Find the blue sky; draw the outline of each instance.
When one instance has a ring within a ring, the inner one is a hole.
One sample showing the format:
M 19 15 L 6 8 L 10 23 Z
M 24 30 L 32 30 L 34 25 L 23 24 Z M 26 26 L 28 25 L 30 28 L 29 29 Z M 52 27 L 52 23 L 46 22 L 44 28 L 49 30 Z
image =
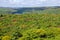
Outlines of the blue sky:
M 0 7 L 35 7 L 48 6 L 60 6 L 60 0 L 0 0 Z

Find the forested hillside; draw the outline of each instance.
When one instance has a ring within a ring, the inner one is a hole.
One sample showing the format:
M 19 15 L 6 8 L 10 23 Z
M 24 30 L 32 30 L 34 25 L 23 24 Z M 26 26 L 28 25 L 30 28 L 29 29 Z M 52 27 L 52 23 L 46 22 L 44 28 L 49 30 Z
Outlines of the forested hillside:
M 24 12 L 21 14 L 11 14 L 7 13 L 9 14 L 3 14 L 5 13 L 0 14 L 0 40 L 60 40 L 60 8 L 55 9 L 49 8 L 51 9 L 46 9 L 41 11 L 37 10 L 36 10 L 29 12 Z M 1 12 L 0 11 L 0 13 L 1 13 Z

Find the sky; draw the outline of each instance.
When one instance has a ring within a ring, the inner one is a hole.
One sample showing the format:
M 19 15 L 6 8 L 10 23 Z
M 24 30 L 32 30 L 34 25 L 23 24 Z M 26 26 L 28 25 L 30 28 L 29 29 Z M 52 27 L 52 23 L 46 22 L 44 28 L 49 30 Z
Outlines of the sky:
M 0 0 L 0 7 L 36 7 L 49 6 L 60 6 L 60 0 Z

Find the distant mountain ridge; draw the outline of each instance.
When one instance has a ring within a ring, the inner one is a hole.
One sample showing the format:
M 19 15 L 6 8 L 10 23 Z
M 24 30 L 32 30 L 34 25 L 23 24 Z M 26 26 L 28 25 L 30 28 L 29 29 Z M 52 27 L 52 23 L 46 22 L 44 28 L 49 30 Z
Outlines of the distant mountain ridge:
M 52 7 L 30 7 L 18 8 L 14 9 L 18 11 L 14 12 L 12 13 L 21 13 L 34 10 L 43 10 L 51 8 L 53 9 L 60 8 L 60 6 L 56 6 Z
M 6 12 L 8 12 L 8 13 L 12 13 L 12 14 L 19 13 L 20 14 L 24 12 L 29 12 L 33 10 L 46 10 L 46 9 L 57 9 L 57 8 L 60 8 L 60 6 L 53 6 L 53 7 L 22 7 L 22 8 L 10 8 L 10 7 L 0 7 L 0 9 L 1 9 L 0 11 L 1 12 L 1 10 L 2 10 L 2 12 L 5 12 L 5 8 L 7 11 Z M 2 9 L 3 9 L 3 10 Z M 8 10 L 9 9 L 9 10 Z

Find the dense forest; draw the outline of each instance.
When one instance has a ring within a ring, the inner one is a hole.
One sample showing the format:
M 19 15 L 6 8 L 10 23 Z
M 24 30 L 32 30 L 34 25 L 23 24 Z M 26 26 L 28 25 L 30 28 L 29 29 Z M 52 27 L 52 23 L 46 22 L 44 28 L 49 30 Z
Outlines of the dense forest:
M 18 11 L 17 10 L 4 8 L 0 8 L 0 40 L 60 40 L 60 8 L 47 8 L 43 10 L 33 10 L 24 12 L 19 14 L 20 13 L 15 13 L 15 14 L 13 13 Z

